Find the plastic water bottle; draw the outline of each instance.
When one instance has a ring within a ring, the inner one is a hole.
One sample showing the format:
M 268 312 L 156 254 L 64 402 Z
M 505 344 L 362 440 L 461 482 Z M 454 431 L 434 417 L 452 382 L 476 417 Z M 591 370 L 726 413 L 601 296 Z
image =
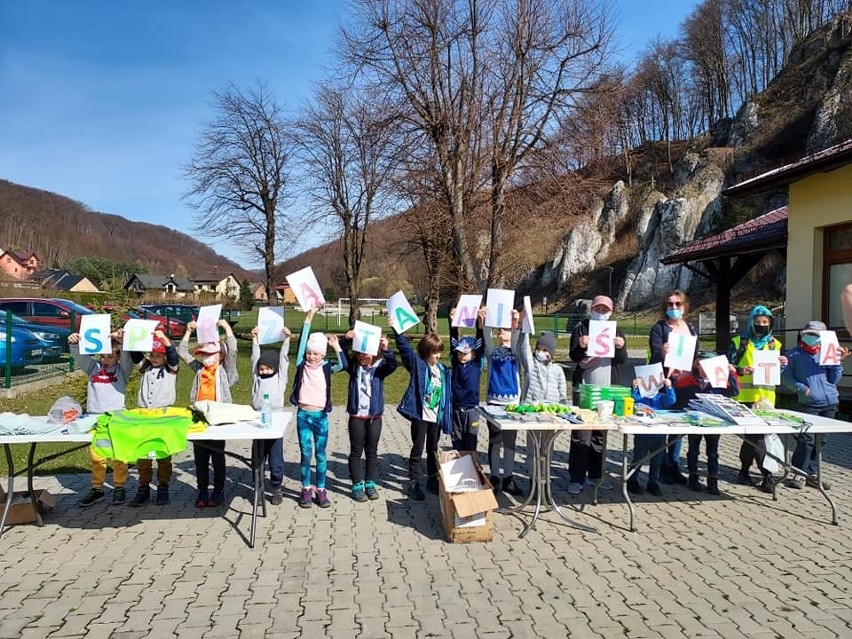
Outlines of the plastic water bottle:
M 270 399 L 268 393 L 264 393 L 262 399 L 260 414 L 260 427 L 264 429 L 271 428 L 272 423 L 272 419 Z

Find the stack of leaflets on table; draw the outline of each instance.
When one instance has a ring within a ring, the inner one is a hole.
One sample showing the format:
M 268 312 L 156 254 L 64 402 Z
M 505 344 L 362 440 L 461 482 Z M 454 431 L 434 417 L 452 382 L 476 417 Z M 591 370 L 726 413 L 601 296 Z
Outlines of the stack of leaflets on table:
M 728 426 L 730 422 L 708 413 L 698 410 L 685 411 L 684 417 L 687 422 L 693 425 L 711 427 Z
M 741 425 L 758 425 L 766 423 L 744 405 L 723 395 L 698 393 L 689 403 L 689 409 L 706 413 L 727 423 Z
M 777 421 L 790 422 L 796 427 L 804 427 L 805 423 L 805 420 L 795 415 L 792 415 L 786 412 L 773 409 L 752 409 L 757 416 L 768 421 Z

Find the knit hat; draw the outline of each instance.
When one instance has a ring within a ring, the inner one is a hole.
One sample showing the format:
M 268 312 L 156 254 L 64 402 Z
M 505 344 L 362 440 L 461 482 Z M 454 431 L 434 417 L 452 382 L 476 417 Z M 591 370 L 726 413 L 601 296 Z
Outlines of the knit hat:
M 607 307 L 611 313 L 613 309 L 613 303 L 610 297 L 602 295 L 599 295 L 592 299 L 591 308 L 599 305 L 603 305 Z
M 555 359 L 556 347 L 556 336 L 550 332 L 543 332 L 538 339 L 536 343 L 536 349 L 543 349 L 550 353 L 551 357 Z
M 218 342 L 207 342 L 197 348 L 194 352 L 195 355 L 202 354 L 216 354 L 221 352 L 221 348 Z
M 827 330 L 826 324 L 821 321 L 815 320 L 811 320 L 806 323 L 802 329 L 800 333 L 816 333 Z
M 471 337 L 461 337 L 458 341 L 455 347 L 455 350 L 461 353 L 466 354 L 472 352 L 475 348 L 475 339 Z
M 151 353 L 166 354 L 166 348 L 164 344 L 159 340 L 155 337 L 153 340 L 152 346 Z
M 327 351 L 328 341 L 327 336 L 321 332 L 314 332 L 309 337 L 307 343 L 306 351 L 310 351 L 322 354 L 324 357 Z
M 261 353 L 257 363 L 257 370 L 262 364 L 273 370 L 276 375 L 279 370 L 279 353 L 272 350 L 268 350 Z

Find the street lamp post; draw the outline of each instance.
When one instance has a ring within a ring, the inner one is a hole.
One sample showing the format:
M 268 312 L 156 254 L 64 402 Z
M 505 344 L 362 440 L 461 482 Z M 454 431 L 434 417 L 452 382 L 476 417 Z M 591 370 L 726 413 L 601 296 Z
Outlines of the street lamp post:
M 607 266 L 609 267 L 604 267 L 607 269 L 608 273 L 608 295 L 611 299 L 612 295 L 612 275 L 614 268 L 611 266 Z
M 547 297 L 543 297 L 544 315 L 547 315 Z

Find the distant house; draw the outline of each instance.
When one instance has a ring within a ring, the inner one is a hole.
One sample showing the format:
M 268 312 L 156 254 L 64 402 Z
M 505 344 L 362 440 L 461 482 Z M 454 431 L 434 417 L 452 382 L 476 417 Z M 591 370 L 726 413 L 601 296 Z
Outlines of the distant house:
M 264 283 L 259 282 L 249 283 L 249 288 L 252 294 L 252 297 L 255 302 L 268 302 L 268 296 L 266 287 Z
M 287 282 L 280 284 L 276 287 L 276 292 L 278 301 L 287 304 L 293 304 L 297 303 L 297 298 Z
M 193 295 L 195 288 L 193 282 L 182 276 L 168 275 L 134 274 L 128 280 L 124 286 L 125 290 L 135 293 L 139 297 L 146 295 L 157 294 L 164 298 L 182 298 Z
M 196 295 L 201 296 L 208 296 L 212 295 L 215 299 L 220 300 L 230 299 L 235 300 L 239 297 L 240 286 L 239 282 L 232 273 L 223 274 L 214 272 L 214 273 L 200 275 L 193 278 L 194 288 Z
M 47 269 L 35 272 L 30 279 L 38 283 L 44 289 L 75 292 L 100 292 L 97 286 L 86 277 L 79 275 L 75 275 L 64 269 Z
M 26 280 L 30 278 L 32 274 L 38 271 L 40 266 L 40 261 L 37 255 L 31 251 L 24 252 L 9 250 L 0 251 L 0 273 L 6 277 L 19 280 Z

